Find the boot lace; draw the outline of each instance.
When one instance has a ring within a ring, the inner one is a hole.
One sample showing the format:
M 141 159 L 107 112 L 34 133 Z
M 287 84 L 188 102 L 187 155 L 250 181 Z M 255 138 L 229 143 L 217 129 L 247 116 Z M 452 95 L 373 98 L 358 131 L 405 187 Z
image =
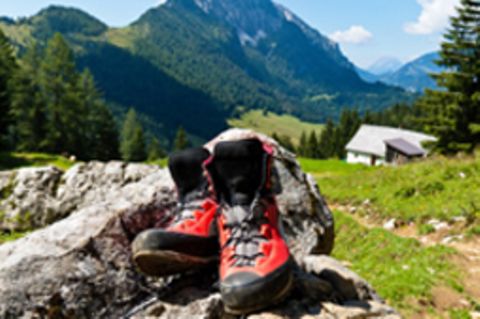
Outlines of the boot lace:
M 203 209 L 203 202 L 207 196 L 207 192 L 203 190 L 201 191 L 195 191 L 191 193 L 186 196 L 180 201 L 172 212 L 172 221 L 171 225 L 177 225 L 187 220 L 191 220 L 195 219 L 195 212 Z
M 261 243 L 268 240 L 260 231 L 262 225 L 270 223 L 269 222 L 265 215 L 265 207 L 259 200 L 255 200 L 251 206 L 235 206 L 230 209 L 238 211 L 236 212 L 232 211 L 231 214 L 239 213 L 245 215 L 244 217 L 237 221 L 227 222 L 223 226 L 225 230 L 230 230 L 230 235 L 226 242 L 222 247 L 222 251 L 229 247 L 233 247 L 234 251 L 230 258 L 234 260 L 233 265 L 237 267 L 254 266 L 256 259 L 265 256 L 259 249 Z

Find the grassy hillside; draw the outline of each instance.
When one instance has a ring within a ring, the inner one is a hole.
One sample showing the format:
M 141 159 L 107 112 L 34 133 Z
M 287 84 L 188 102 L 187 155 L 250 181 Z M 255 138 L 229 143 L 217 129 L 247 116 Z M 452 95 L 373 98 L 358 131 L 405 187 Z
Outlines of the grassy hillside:
M 394 217 L 406 222 L 411 221 L 421 222 L 432 217 L 447 221 L 460 216 L 479 221 L 480 215 L 480 153 L 473 157 L 448 159 L 441 157 L 431 159 L 423 162 L 397 167 L 368 168 L 360 166 L 351 166 L 347 164 L 337 164 L 333 174 L 326 174 L 324 168 L 327 164 L 323 161 L 314 161 L 307 162 L 307 169 L 313 172 L 329 200 L 343 204 L 360 205 L 367 200 L 379 216 L 386 219 Z
M 480 282 L 480 153 L 474 157 L 454 158 L 449 159 L 440 157 L 400 167 L 390 167 L 372 168 L 360 165 L 352 165 L 336 160 L 325 161 L 300 159 L 302 167 L 315 176 L 323 193 L 331 207 L 335 209 L 336 231 L 336 241 L 333 255 L 349 264 L 356 271 L 370 282 L 383 298 L 399 310 L 405 318 L 472 318 L 471 312 L 480 310 L 480 291 L 476 283 Z M 425 222 L 435 218 L 446 221 L 448 229 L 436 230 Z M 400 226 L 391 231 L 382 228 L 383 222 L 395 217 Z M 459 218 L 464 222 L 458 223 Z
M 303 131 L 310 133 L 312 131 L 321 132 L 324 125 L 304 122 L 295 117 L 288 115 L 279 115 L 269 112 L 265 115 L 261 110 L 255 110 L 243 114 L 240 119 L 231 119 L 227 122 L 231 127 L 244 128 L 248 128 L 271 136 L 274 133 L 290 136 L 295 144 L 298 144 L 301 135 Z
M 423 247 L 419 242 L 414 239 L 401 238 L 381 228 L 368 229 L 360 224 L 353 218 L 344 213 L 335 212 L 336 230 L 337 237 L 333 256 L 351 264 L 351 268 L 371 283 L 378 293 L 407 318 L 418 316 L 425 317 L 429 313 L 433 315 L 439 312 L 436 296 L 434 292 L 436 287 L 444 287 L 449 293 L 462 295 L 463 289 L 460 279 L 460 273 L 454 264 L 449 261 L 455 254 L 455 250 L 444 246 Z M 450 313 L 455 313 L 461 310 L 453 308 L 445 310 Z

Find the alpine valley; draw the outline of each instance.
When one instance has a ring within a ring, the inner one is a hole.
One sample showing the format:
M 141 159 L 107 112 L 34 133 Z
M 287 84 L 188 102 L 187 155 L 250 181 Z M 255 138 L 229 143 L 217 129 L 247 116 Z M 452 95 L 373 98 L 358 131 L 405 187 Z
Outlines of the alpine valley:
M 267 0 L 169 0 L 143 14 L 138 20 L 123 28 L 111 28 L 89 14 L 74 8 L 48 7 L 32 17 L 18 19 L 0 18 L 0 27 L 13 42 L 20 56 L 30 42 L 35 41 L 42 45 L 58 31 L 65 37 L 74 50 L 79 68 L 89 68 L 110 106 L 120 114 L 129 107 L 135 108 L 154 132 L 170 140 L 179 126 L 183 126 L 191 136 L 206 140 L 227 127 L 227 120 L 251 110 L 267 110 L 274 113 L 293 115 L 305 121 L 322 123 L 329 117 L 336 118 L 343 108 L 356 108 L 361 111 L 383 109 L 397 102 L 413 100 L 414 95 L 400 88 L 380 83 L 368 83 L 359 77 L 354 66 L 341 52 L 338 45 L 308 25 L 286 8 Z

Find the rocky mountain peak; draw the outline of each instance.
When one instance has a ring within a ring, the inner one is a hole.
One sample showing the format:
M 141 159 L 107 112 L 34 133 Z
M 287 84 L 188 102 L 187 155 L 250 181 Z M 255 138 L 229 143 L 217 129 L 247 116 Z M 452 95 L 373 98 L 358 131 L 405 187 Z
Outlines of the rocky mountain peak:
M 236 30 L 242 43 L 256 44 L 257 41 L 265 37 L 266 35 L 278 30 L 281 26 L 283 21 L 282 17 L 274 4 L 269 0 L 244 0 L 240 1 L 234 0 L 194 0 L 197 6 L 202 9 L 205 13 L 210 14 L 224 21 Z

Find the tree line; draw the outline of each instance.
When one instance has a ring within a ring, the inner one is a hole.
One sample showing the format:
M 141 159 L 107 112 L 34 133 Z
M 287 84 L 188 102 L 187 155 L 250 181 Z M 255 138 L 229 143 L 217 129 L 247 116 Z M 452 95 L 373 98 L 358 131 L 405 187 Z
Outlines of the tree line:
M 156 137 L 146 136 L 135 111 L 131 108 L 124 118 L 123 125 L 119 125 L 96 86 L 93 76 L 88 69 L 77 71 L 73 52 L 60 34 L 56 34 L 43 48 L 35 43 L 30 45 L 20 59 L 15 58 L 14 50 L 7 37 L 0 31 L 0 150 L 6 150 L 24 152 L 41 152 L 74 156 L 81 160 L 107 160 L 122 159 L 128 161 L 139 161 L 152 160 L 164 157 L 165 153 Z M 183 148 L 189 145 L 186 132 L 180 127 L 175 146 Z
M 375 112 L 368 111 L 362 116 L 359 111 L 354 109 L 344 109 L 341 114 L 339 122 L 335 122 L 331 119 L 327 120 L 323 130 L 319 133 L 313 130 L 310 132 L 303 131 L 300 138 L 298 145 L 294 144 L 289 136 L 274 134 L 271 136 L 278 141 L 280 145 L 291 151 L 296 153 L 300 156 L 310 158 L 319 159 L 338 158 L 343 159 L 346 155 L 345 146 L 353 137 L 362 124 L 380 125 L 404 128 L 413 130 L 420 129 L 420 124 L 417 118 L 419 111 L 417 106 L 405 104 L 397 104 L 392 107 L 383 111 Z

